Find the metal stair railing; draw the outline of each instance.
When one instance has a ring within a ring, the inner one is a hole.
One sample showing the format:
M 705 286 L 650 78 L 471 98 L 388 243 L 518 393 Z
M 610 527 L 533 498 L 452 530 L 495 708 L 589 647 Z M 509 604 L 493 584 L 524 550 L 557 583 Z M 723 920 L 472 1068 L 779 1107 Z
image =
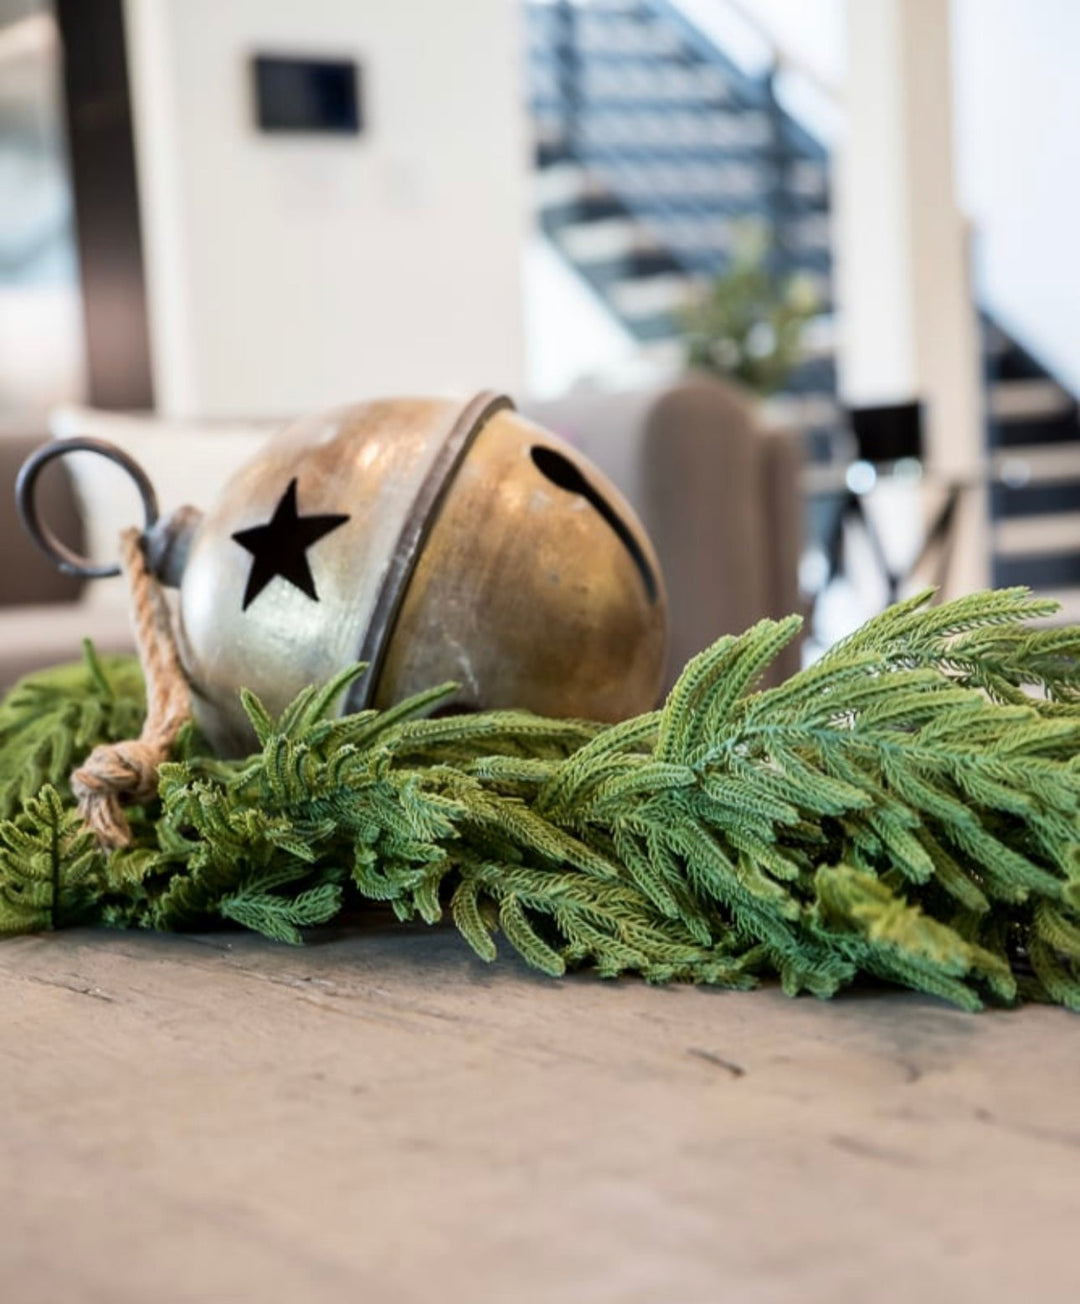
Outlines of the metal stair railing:
M 594 173 L 689 276 L 714 275 L 727 262 L 731 221 L 751 217 L 769 230 L 772 262 L 777 273 L 801 267 L 827 282 L 831 261 L 825 248 L 807 249 L 799 225 L 827 214 L 826 151 L 783 110 L 774 94 L 773 71 L 753 79 L 667 0 L 644 0 L 620 8 L 559 2 L 531 8 L 533 64 L 547 64 L 548 74 L 533 101 L 542 120 L 558 123 L 558 142 L 547 141 L 548 157 L 576 160 Z M 597 71 L 626 75 L 636 63 L 646 63 L 655 78 L 662 68 L 709 72 L 722 94 L 664 98 L 628 95 L 612 99 L 596 94 Z M 604 28 L 620 24 L 648 36 L 650 28 L 669 34 L 658 54 L 627 51 L 614 42 L 603 49 Z M 734 194 L 713 186 L 712 193 L 695 192 L 694 181 L 711 176 L 722 180 L 725 170 L 734 176 Z M 807 185 L 807 167 L 822 178 L 816 194 L 813 175 Z

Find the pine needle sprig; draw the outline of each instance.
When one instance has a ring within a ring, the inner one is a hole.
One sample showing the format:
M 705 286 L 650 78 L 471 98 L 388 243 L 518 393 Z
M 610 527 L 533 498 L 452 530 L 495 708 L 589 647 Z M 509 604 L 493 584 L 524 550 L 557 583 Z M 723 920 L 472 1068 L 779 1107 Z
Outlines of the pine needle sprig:
M 56 789 L 48 785 L 27 800 L 17 817 L 0 822 L 0 935 L 33 932 L 82 921 L 94 916 L 102 884 L 104 859 L 74 808 L 64 803 Z
M 63 788 L 37 790 L 13 775 L 31 757 L 39 789 L 67 762 L 142 710 L 130 666 L 47 672 L 18 688 L 0 710 L 0 776 L 7 775 L 10 817 L 0 824 L 0 931 L 17 931 L 77 919 L 156 929 L 238 924 L 289 943 L 364 901 L 387 903 L 399 919 L 451 920 L 479 957 L 491 960 L 500 936 L 530 964 L 553 975 L 587 964 L 600 972 L 745 987 L 773 975 L 787 991 L 829 996 L 864 975 L 930 992 L 968 1008 L 1027 997 L 1080 1008 L 1080 630 L 1037 626 L 1052 606 L 1016 589 L 929 607 L 926 593 L 888 610 L 782 686 L 758 691 L 760 675 L 797 631 L 798 621 L 762 622 L 740 637 L 726 637 L 689 663 L 662 709 L 613 726 L 539 718 L 519 711 L 434 716 L 452 689 L 443 685 L 386 711 L 335 717 L 336 706 L 358 668 L 302 695 L 275 721 L 250 693 L 243 699 L 260 747 L 242 762 L 214 760 L 191 738 L 160 774 L 159 803 L 134 813 L 135 846 L 104 858 L 82 836 Z M 44 746 L 49 728 L 65 736 Z
M 115 741 L 138 734 L 145 711 L 144 684 L 136 661 L 123 657 L 100 658 L 90 641 L 84 642 L 84 661 L 25 678 L 0 702 L 0 819 L 7 818 L 49 784 L 66 793 L 69 772 L 98 742 Z

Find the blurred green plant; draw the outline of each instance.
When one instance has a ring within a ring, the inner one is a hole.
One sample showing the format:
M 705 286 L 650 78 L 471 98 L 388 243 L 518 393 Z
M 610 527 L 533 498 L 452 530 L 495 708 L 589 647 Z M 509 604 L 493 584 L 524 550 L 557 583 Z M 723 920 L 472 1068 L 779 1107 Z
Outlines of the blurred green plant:
M 799 273 L 778 280 L 768 265 L 768 234 L 759 224 L 743 225 L 737 232 L 730 266 L 703 289 L 682 315 L 688 365 L 734 379 L 762 397 L 780 390 L 802 358 L 805 323 L 820 311 L 820 298 L 811 276 Z

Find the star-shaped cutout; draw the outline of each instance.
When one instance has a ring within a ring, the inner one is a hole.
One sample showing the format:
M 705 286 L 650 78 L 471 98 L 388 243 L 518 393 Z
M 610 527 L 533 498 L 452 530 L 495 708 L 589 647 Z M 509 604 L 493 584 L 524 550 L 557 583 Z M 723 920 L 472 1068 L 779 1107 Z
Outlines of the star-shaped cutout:
M 299 516 L 297 509 L 297 479 L 293 478 L 279 501 L 269 522 L 263 525 L 236 532 L 231 537 L 254 556 L 243 599 L 243 610 L 248 607 L 274 577 L 279 576 L 318 602 L 318 596 L 305 551 L 318 540 L 349 520 L 349 515 L 337 514 Z

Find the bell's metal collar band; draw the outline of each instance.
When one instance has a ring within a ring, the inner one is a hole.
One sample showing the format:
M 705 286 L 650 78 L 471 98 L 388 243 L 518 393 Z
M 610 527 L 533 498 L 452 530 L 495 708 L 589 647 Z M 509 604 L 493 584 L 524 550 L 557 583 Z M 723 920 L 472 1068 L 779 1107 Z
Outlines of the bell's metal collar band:
M 394 624 L 423 547 L 447 492 L 471 445 L 492 416 L 501 410 L 514 409 L 510 397 L 494 391 L 481 391 L 462 405 L 448 430 L 438 454 L 416 496 L 396 546 L 391 565 L 384 579 L 357 659 L 367 663 L 367 669 L 352 685 L 346 697 L 346 710 L 355 711 L 369 706 L 377 686 Z
M 34 494 L 40 474 L 50 461 L 78 451 L 97 453 L 118 465 L 129 474 L 138 489 L 145 517 L 144 530 L 150 530 L 158 520 L 159 510 L 155 491 L 144 469 L 123 450 L 106 441 L 90 437 L 74 437 L 50 442 L 34 452 L 21 467 L 16 481 L 15 494 L 18 512 L 25 528 L 38 547 L 48 556 L 63 574 L 84 578 L 101 578 L 119 575 L 121 571 L 119 562 L 98 564 L 76 553 L 60 541 L 40 519 Z

